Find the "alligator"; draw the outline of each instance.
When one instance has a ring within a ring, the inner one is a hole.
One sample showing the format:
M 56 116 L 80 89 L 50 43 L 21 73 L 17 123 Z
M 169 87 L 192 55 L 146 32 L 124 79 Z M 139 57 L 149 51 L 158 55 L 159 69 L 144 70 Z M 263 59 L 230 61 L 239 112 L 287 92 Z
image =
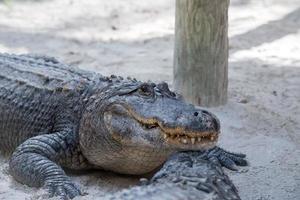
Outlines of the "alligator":
M 61 62 L 54 58 L 46 56 L 26 54 L 28 55 L 0 54 L 0 152 L 9 157 L 9 172 L 18 182 L 33 187 L 42 187 L 46 189 L 50 197 L 55 196 L 65 199 L 71 199 L 84 193 L 66 174 L 64 169 L 81 170 L 93 169 L 108 170 L 118 173 L 137 175 L 145 174 L 159 169 L 168 158 L 176 152 L 189 151 L 201 151 L 210 159 L 215 158 L 224 166 L 230 169 L 236 170 L 238 165 L 246 165 L 245 155 L 230 153 L 216 146 L 220 132 L 220 123 L 217 117 L 208 111 L 185 102 L 183 98 L 169 89 L 168 84 L 164 82 L 157 84 L 150 82 L 139 81 L 133 78 L 124 78 L 113 75 L 109 77 L 70 66 Z

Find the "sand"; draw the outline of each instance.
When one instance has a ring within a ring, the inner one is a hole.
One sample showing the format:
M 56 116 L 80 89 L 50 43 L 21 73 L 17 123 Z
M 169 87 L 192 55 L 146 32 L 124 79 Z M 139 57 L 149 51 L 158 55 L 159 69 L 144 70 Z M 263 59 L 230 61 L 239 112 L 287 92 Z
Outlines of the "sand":
M 300 200 L 300 0 L 231 0 L 229 15 L 230 56 L 229 61 L 229 99 L 227 105 L 211 109 L 219 116 L 222 124 L 222 135 L 219 145 L 229 150 L 247 153 L 251 166 L 241 169 L 239 173 L 227 171 L 239 190 L 243 200 Z M 172 84 L 172 68 L 174 36 L 174 1 L 170 0 L 151 1 L 117 0 L 106 1 L 102 0 L 57 0 L 23 1 L 11 0 L 6 3 L 0 2 L 0 52 L 21 53 L 36 53 L 54 56 L 65 62 L 85 69 L 99 72 L 105 75 L 115 74 L 125 76 L 132 76 L 144 80 L 165 81 Z M 76 199 L 100 199 L 106 194 L 134 184 L 139 180 L 135 177 L 121 176 L 95 171 L 76 174 L 72 174 L 72 179 L 82 185 L 88 195 Z M 18 183 L 9 175 L 7 159 L 0 157 L 0 199 L 44 199 L 44 191 L 28 187 Z

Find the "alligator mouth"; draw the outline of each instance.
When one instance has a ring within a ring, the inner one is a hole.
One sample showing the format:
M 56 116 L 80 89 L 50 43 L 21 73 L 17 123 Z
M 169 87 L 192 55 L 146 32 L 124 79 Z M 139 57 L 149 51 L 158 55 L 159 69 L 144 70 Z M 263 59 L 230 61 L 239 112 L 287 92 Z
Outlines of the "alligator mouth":
M 211 132 L 203 132 L 200 134 L 195 135 L 191 136 L 187 134 L 169 134 L 165 132 L 164 135 L 164 139 L 168 141 L 170 140 L 174 142 L 174 140 L 180 143 L 185 144 L 193 144 L 191 145 L 198 144 L 203 144 L 214 143 L 217 141 L 218 137 L 219 136 L 215 133 Z
M 187 130 L 183 127 L 177 126 L 179 127 L 171 127 L 162 123 L 162 122 L 157 119 L 153 118 L 146 118 L 141 116 L 127 106 L 122 105 L 114 105 L 116 109 L 120 112 L 130 116 L 133 119 L 146 131 L 150 132 L 155 130 L 159 132 L 162 140 L 169 144 L 185 148 L 186 147 L 193 147 L 196 149 L 203 146 L 213 146 L 218 140 L 219 132 L 214 130 L 197 130 L 199 131 L 191 130 Z
M 141 120 L 135 118 L 144 129 L 147 130 L 155 129 L 159 129 L 163 138 L 166 142 L 176 143 L 185 144 L 190 144 L 194 145 L 201 144 L 215 143 L 218 139 L 218 133 L 213 131 L 194 132 L 184 131 L 182 127 L 174 128 L 167 128 L 161 125 L 162 124 L 158 122 L 150 123 L 145 123 L 146 120 L 141 121 Z M 154 120 L 149 120 L 152 121 Z
M 137 121 L 144 130 L 149 131 L 153 130 L 154 129 L 158 129 L 163 139 L 168 143 L 176 144 L 181 145 L 195 145 L 195 146 L 203 144 L 209 145 L 210 144 L 214 144 L 216 143 L 218 139 L 219 133 L 215 131 L 188 131 L 183 129 L 185 128 L 181 127 L 177 127 L 173 128 L 167 127 L 164 125 L 159 121 L 155 119 L 151 119 L 143 118 L 139 116 L 134 112 L 129 110 L 130 115 Z

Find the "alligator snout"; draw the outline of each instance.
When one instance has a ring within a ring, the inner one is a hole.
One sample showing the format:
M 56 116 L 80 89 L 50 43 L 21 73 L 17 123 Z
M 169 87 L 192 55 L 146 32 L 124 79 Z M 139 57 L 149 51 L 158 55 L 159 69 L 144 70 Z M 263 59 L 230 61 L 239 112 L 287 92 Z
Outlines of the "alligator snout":
M 156 125 L 160 127 L 163 131 L 163 132 L 172 136 L 181 135 L 191 137 L 200 137 L 205 136 L 209 137 L 211 136 L 216 137 L 220 131 L 220 123 L 217 117 L 213 114 L 205 110 L 197 108 L 192 108 L 194 109 L 189 109 L 181 112 L 175 113 L 178 115 L 173 115 L 173 117 L 168 120 L 164 120 L 157 118 L 154 120 Z M 165 119 L 169 119 L 166 116 Z
M 206 125 L 207 127 L 205 128 L 210 129 L 211 129 L 218 133 L 220 130 L 220 122 L 218 118 L 212 113 L 206 110 L 198 109 L 196 110 L 195 110 L 193 114 L 196 119 L 196 122 L 194 123 L 203 123 L 204 127 Z

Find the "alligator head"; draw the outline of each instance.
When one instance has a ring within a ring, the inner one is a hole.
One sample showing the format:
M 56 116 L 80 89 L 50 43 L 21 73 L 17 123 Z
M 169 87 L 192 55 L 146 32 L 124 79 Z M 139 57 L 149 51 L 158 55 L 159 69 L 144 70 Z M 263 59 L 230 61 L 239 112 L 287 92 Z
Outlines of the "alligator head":
M 80 143 L 83 153 L 90 162 L 96 166 L 121 173 L 132 174 L 141 174 L 149 172 L 160 166 L 167 158 L 171 154 L 176 151 L 193 150 L 201 150 L 214 147 L 217 141 L 220 129 L 220 124 L 215 115 L 203 109 L 197 108 L 193 105 L 186 103 L 180 96 L 169 90 L 168 85 L 164 83 L 157 84 L 151 83 L 129 81 L 123 82 L 115 83 L 106 89 L 98 92 L 92 99 L 85 112 L 81 124 L 80 133 Z

